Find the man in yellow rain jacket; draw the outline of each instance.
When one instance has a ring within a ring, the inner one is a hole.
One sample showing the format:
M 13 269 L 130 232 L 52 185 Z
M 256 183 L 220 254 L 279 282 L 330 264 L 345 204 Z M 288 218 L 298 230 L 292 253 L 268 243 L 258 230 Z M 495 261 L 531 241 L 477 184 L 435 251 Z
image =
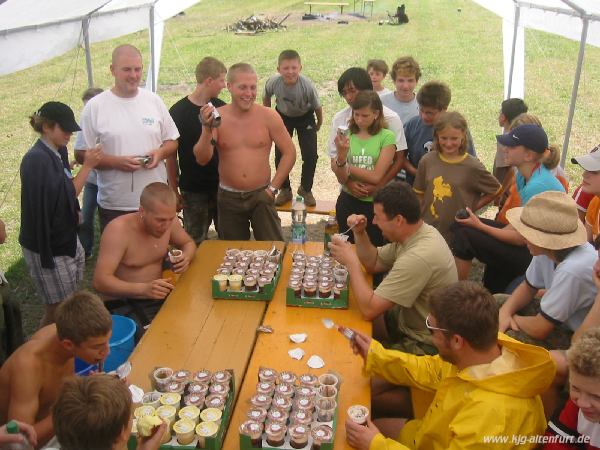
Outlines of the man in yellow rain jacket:
M 352 340 L 353 350 L 365 359 L 365 373 L 380 376 L 393 384 L 413 386 L 436 394 L 423 420 L 404 421 L 391 419 L 368 421 L 367 426 L 358 425 L 350 421 L 346 422 L 347 440 L 351 446 L 360 450 L 390 450 L 507 449 L 516 448 L 520 450 L 531 449 L 538 445 L 547 425 L 540 396 L 550 385 L 555 373 L 555 365 L 547 351 L 540 347 L 524 344 L 498 333 L 498 308 L 492 295 L 477 283 L 462 281 L 437 291 L 430 297 L 431 312 L 426 322 L 439 356 L 418 356 L 384 348 L 376 341 L 358 332 Z

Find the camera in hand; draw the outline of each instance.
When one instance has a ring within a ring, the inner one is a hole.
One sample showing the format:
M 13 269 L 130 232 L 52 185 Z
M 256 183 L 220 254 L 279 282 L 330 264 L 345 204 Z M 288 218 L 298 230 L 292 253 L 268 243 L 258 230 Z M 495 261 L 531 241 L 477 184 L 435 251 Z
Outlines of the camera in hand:
M 463 208 L 461 209 L 460 209 L 456 212 L 455 217 L 458 219 L 465 219 L 469 218 L 469 214 L 467 210 Z

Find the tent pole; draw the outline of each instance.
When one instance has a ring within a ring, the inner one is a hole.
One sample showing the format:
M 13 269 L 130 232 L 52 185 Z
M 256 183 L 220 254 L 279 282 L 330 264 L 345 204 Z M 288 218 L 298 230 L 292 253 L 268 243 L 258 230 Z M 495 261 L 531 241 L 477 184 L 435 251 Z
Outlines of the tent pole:
M 91 88 L 94 86 L 93 73 L 89 37 L 89 28 L 90 16 L 86 16 L 82 22 L 83 30 L 84 44 L 86 59 L 86 64 L 88 83 L 88 87 Z
M 511 93 L 512 87 L 514 66 L 517 37 L 520 15 L 520 8 L 519 4 L 515 1 L 515 12 L 514 21 L 513 36 L 511 54 L 510 68 L 508 84 L 507 95 L 507 99 L 511 97 Z
M 154 3 L 150 8 L 149 15 L 150 21 L 149 25 L 150 35 L 151 62 L 150 78 L 151 86 L 151 91 L 155 93 L 157 91 L 156 87 L 155 54 L 155 35 L 154 24 L 155 8 Z
M 584 56 L 589 24 L 589 20 L 586 16 L 582 18 L 583 23 L 578 58 L 577 65 L 573 85 L 571 98 L 567 123 L 560 161 L 560 165 L 564 168 L 567 154 L 570 136 L 578 93 L 578 89 Z

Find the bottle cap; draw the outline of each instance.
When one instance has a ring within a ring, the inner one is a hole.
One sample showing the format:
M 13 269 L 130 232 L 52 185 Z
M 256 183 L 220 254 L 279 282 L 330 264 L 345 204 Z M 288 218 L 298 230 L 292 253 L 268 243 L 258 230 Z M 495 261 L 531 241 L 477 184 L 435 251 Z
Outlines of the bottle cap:
M 6 430 L 8 434 L 19 434 L 20 430 L 19 431 L 19 426 L 17 422 L 13 420 L 10 420 L 6 425 Z

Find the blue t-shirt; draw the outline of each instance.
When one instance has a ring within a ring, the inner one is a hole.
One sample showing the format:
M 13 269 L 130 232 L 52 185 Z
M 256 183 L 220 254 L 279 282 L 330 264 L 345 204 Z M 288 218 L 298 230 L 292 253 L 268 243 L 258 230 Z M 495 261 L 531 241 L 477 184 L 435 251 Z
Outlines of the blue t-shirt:
M 556 191 L 565 192 L 564 187 L 552 172 L 547 169 L 544 165 L 540 164 L 533 172 L 528 182 L 519 171 L 516 171 L 516 185 L 521 201 L 521 206 L 523 206 L 534 196 L 546 191 Z
M 417 169 L 420 159 L 427 153 L 432 150 L 433 144 L 433 126 L 425 124 L 419 116 L 415 116 L 409 120 L 404 125 L 404 132 L 407 144 L 407 154 L 406 156 L 412 165 Z M 473 156 L 476 156 L 474 145 L 470 133 L 467 131 L 467 141 L 468 139 L 467 152 Z M 412 185 L 415 177 L 407 173 L 406 176 L 406 181 Z

